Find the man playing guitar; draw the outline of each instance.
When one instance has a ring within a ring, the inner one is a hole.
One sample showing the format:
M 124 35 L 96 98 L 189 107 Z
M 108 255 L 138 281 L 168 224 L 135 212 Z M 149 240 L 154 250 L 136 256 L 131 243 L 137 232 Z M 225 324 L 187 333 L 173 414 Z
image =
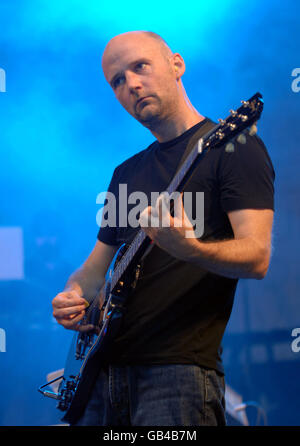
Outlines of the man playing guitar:
M 204 192 L 204 232 L 202 237 L 186 237 L 187 231 L 193 232 L 193 226 L 184 211 L 180 223 L 177 216 L 158 206 L 147 206 L 141 213 L 139 221 L 142 229 L 153 242 L 153 248 L 145 258 L 137 285 L 128 300 L 121 330 L 114 342 L 94 384 L 86 409 L 76 424 L 81 425 L 185 426 L 225 424 L 224 373 L 221 357 L 221 340 L 230 315 L 238 278 L 262 279 L 268 271 L 271 251 L 271 237 L 274 207 L 273 196 L 274 172 L 270 158 L 260 138 L 247 133 L 245 145 L 237 142 L 231 151 L 223 147 L 209 152 L 200 163 L 188 189 L 193 195 L 197 191 Z M 211 120 L 201 115 L 192 105 L 181 82 L 186 66 L 179 53 L 173 53 L 161 37 L 151 32 L 137 31 L 118 35 L 109 41 L 103 54 L 102 66 L 105 77 L 124 109 L 149 130 L 155 138 L 154 143 L 116 168 L 108 190 L 118 197 L 118 184 L 127 184 L 128 192 L 143 191 L 149 197 L 152 192 L 163 192 L 174 175 L 186 146 L 195 132 L 206 133 L 214 126 Z M 131 241 L 138 228 L 118 227 L 101 227 L 94 248 L 81 267 L 71 275 L 64 290 L 53 299 L 53 315 L 65 329 L 82 330 L 87 329 L 81 323 L 88 305 L 104 283 L 107 270 L 120 245 Z M 168 216 L 171 225 L 163 225 L 162 220 Z M 152 226 L 147 224 L 152 217 L 158 224 Z

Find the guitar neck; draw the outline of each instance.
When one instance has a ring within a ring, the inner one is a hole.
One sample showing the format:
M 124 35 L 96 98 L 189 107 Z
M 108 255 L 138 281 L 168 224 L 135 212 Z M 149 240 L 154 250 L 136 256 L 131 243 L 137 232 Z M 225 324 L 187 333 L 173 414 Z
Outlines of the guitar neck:
M 231 110 L 229 116 L 224 120 L 218 120 L 221 122 L 213 128 L 199 140 L 198 140 L 169 185 L 166 191 L 169 195 L 183 187 L 185 182 L 196 167 L 198 163 L 208 150 L 224 145 L 228 141 L 258 120 L 262 112 L 263 104 L 261 93 L 256 93 L 247 101 L 242 101 L 243 105 L 235 111 Z M 140 229 L 117 265 L 111 278 L 111 290 L 113 291 L 127 269 L 133 262 L 136 258 L 140 257 L 146 250 L 151 242 L 150 238 L 146 235 L 144 231 Z
M 112 289 L 115 287 L 128 267 L 137 256 L 141 256 L 146 250 L 151 242 L 151 240 L 146 235 L 144 231 L 140 229 L 127 249 L 119 263 L 118 263 L 111 279 L 111 283 Z M 195 161 L 199 156 L 199 154 L 204 155 L 205 152 L 202 149 L 204 144 L 204 140 L 202 140 L 201 153 L 199 143 L 196 144 L 183 163 L 181 167 L 169 185 L 166 191 L 169 195 L 178 190 L 183 181 L 191 171 L 193 167 L 196 167 Z M 206 136 L 205 140 L 209 138 L 210 132 Z M 216 126 L 213 130 L 217 127 L 220 126 Z

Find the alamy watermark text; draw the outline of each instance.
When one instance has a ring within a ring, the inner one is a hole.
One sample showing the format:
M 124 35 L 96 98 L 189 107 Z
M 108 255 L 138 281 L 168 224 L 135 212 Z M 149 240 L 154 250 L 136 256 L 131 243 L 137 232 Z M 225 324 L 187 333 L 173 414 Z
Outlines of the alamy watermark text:
M 96 217 L 96 221 L 99 227 L 128 227 L 137 228 L 138 226 L 149 227 L 171 227 L 171 221 L 170 215 L 174 216 L 173 225 L 179 227 L 186 227 L 186 217 L 193 228 L 185 231 L 186 238 L 199 238 L 203 235 L 204 229 L 204 192 L 185 192 L 181 193 L 176 191 L 172 193 L 164 192 L 160 194 L 159 192 L 151 192 L 150 204 L 146 193 L 139 191 L 132 192 L 128 196 L 127 189 L 127 184 L 119 184 L 118 198 L 111 192 L 103 192 L 99 193 L 96 199 L 96 203 L 104 206 L 98 211 Z M 149 205 L 153 210 L 148 220 L 143 217 L 141 226 L 140 216 Z M 161 218 L 156 217 L 160 211 Z
M 6 352 L 6 333 L 4 329 L 0 328 L 0 352 Z
M 6 92 L 6 73 L 4 69 L 2 68 L 0 68 L 0 92 Z
M 292 331 L 291 336 L 296 338 L 292 341 L 291 345 L 291 348 L 293 352 L 298 353 L 300 350 L 300 328 L 294 328 Z
M 291 76 L 296 78 L 292 81 L 291 87 L 293 92 L 298 93 L 300 90 L 300 68 L 294 68 L 292 71 Z

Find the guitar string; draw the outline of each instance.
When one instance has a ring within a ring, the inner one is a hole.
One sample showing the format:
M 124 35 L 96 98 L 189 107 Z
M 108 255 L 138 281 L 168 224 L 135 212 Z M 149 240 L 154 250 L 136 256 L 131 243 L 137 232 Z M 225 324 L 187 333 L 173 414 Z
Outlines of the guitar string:
M 243 108 L 244 113 L 246 107 L 251 111 L 257 121 L 257 105 L 262 105 L 262 102 L 258 100 L 257 94 L 255 95 L 247 102 L 251 105 L 247 106 L 243 105 L 237 109 L 234 117 L 231 113 L 222 123 L 217 125 L 203 137 L 203 148 L 207 148 L 207 144 L 214 145 L 211 141 L 213 136 L 219 143 L 220 141 L 215 135 L 222 126 L 224 130 L 228 129 L 228 123 L 233 123 L 236 121 L 240 120 L 240 124 L 244 124 L 244 128 L 238 132 L 243 131 L 249 124 L 249 114 L 247 115 L 248 119 L 248 123 L 246 124 L 240 119 L 240 113 Z M 114 270 L 111 279 L 111 290 L 115 287 L 124 272 L 127 268 L 130 262 L 147 237 L 143 230 L 140 229 L 137 234 L 129 245 L 126 251 Z M 167 189 L 168 193 L 175 191 L 178 186 L 195 160 L 198 155 L 198 143 L 196 143 L 195 147 L 187 157 L 183 164 L 183 166 L 173 179 Z M 95 298 L 89 308 L 90 312 L 94 306 L 98 305 L 98 299 Z M 234 130 L 230 129 L 229 131 L 233 134 Z
M 113 276 L 111 280 L 112 288 L 117 284 L 128 265 L 132 259 L 132 257 L 136 254 L 137 248 L 142 243 L 146 237 L 145 233 L 141 229 L 139 231 L 131 243 L 128 247 L 121 260 L 116 267 Z M 194 148 L 187 157 L 182 166 L 180 170 L 173 179 L 167 189 L 168 194 L 172 189 L 172 193 L 176 189 L 181 182 L 184 177 L 198 155 L 198 148 L 196 143 Z M 212 134 L 218 130 L 221 125 L 221 123 L 209 131 L 203 138 L 203 147 L 205 145 Z

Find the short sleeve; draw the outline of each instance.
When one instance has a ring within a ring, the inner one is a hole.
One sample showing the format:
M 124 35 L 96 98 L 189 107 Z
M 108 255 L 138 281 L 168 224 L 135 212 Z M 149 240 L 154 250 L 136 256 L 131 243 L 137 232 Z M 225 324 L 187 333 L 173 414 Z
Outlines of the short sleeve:
M 233 149 L 229 150 L 228 147 L 222 147 L 218 168 L 218 178 L 220 190 L 220 199 L 222 208 L 226 212 L 241 209 L 270 209 L 274 210 L 274 188 L 275 174 L 272 162 L 265 146 L 261 139 L 257 136 L 251 136 L 247 133 L 247 139 L 246 144 L 235 143 Z

